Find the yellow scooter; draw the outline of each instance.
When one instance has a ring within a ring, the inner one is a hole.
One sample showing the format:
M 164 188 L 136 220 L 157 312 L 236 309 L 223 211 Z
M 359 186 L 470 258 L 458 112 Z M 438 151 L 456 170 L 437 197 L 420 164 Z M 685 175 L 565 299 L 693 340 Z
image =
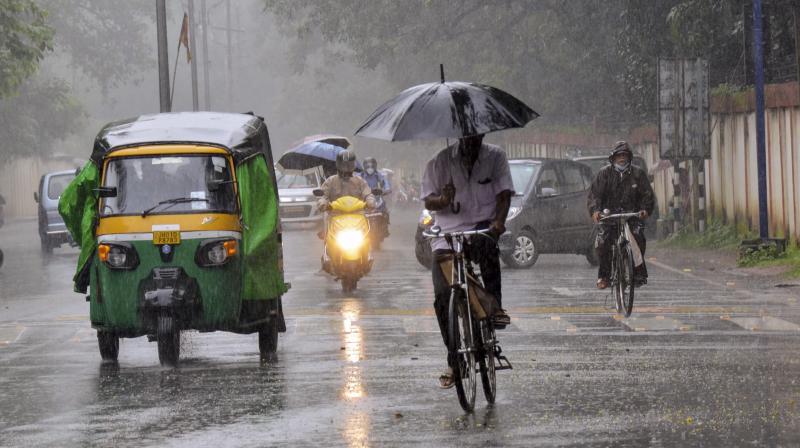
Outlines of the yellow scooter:
M 370 230 L 369 222 L 365 214 L 366 202 L 351 196 L 343 196 L 331 203 L 326 232 L 324 250 L 322 257 L 322 269 L 326 272 L 341 280 L 342 292 L 349 293 L 356 289 L 358 281 L 370 271 L 373 263 L 369 234 Z M 315 190 L 314 194 L 318 196 L 322 195 L 322 190 Z

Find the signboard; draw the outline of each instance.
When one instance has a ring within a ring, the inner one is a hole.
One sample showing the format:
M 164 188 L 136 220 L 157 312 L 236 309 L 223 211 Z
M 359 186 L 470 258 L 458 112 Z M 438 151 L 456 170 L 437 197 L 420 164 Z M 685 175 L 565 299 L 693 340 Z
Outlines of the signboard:
M 704 59 L 665 59 L 658 60 L 659 129 L 660 158 L 672 160 L 701 159 L 710 159 L 709 67 L 708 61 Z

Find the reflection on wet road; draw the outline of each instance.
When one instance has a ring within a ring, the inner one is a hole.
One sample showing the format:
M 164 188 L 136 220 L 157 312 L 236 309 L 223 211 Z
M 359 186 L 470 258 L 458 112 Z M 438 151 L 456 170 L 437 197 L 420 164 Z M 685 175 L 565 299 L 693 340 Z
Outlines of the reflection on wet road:
M 608 296 L 593 289 L 594 270 L 579 256 L 542 256 L 531 271 L 504 271 L 505 302 L 512 316 L 512 324 L 498 336 L 515 369 L 499 372 L 497 405 L 488 408 L 479 390 L 475 414 L 463 414 L 453 390 L 438 390 L 435 381 L 445 364 L 444 350 L 433 313 L 430 276 L 412 257 L 413 214 L 393 217 L 394 228 L 371 273 L 353 294 L 342 294 L 339 284 L 319 272 L 319 241 L 311 230 L 288 230 L 285 235 L 287 278 L 294 286 L 284 301 L 288 331 L 280 337 L 278 359 L 260 366 L 256 336 L 189 332 L 183 337 L 181 365 L 176 370 L 159 367 L 155 346 L 142 338 L 121 341 L 119 366 L 102 366 L 83 297 L 72 293 L 70 282 L 76 250 L 60 249 L 48 260 L 41 257 L 32 221 L 10 223 L 0 231 L 0 244 L 7 255 L 0 277 L 0 446 L 453 446 L 612 445 L 635 446 L 800 446 L 800 307 L 795 297 L 782 290 L 748 292 L 651 264 L 651 283 L 640 292 L 632 319 L 614 316 Z

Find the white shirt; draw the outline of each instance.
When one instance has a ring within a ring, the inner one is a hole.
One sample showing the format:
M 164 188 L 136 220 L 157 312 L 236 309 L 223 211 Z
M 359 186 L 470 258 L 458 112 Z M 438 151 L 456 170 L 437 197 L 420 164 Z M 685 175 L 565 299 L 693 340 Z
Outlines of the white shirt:
M 450 206 L 436 212 L 436 225 L 440 226 L 443 232 L 474 230 L 478 223 L 495 220 L 496 202 L 497 195 L 505 191 L 514 192 L 513 183 L 507 158 L 501 148 L 495 145 L 483 144 L 470 174 L 460 157 L 458 142 L 441 151 L 427 163 L 422 180 L 422 199 L 432 195 L 439 195 L 443 187 L 451 181 L 457 189 L 453 204 L 460 204 L 460 213 L 453 213 Z M 431 249 L 449 249 L 448 243 L 442 238 L 431 239 Z

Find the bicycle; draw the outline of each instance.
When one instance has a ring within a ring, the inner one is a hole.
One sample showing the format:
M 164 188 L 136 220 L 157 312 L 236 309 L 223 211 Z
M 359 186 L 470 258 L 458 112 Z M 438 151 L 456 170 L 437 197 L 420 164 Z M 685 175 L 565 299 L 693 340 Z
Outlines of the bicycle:
M 448 307 L 448 354 L 457 354 L 456 361 L 452 367 L 456 389 L 461 407 L 468 412 L 473 411 L 475 402 L 477 382 L 475 365 L 477 360 L 479 366 L 484 394 L 488 403 L 494 403 L 496 396 L 496 370 L 513 369 L 507 358 L 502 355 L 502 349 L 497 341 L 494 325 L 491 318 L 493 313 L 492 306 L 496 306 L 496 302 L 484 303 L 478 295 L 478 289 L 469 286 L 477 285 L 483 288 L 482 280 L 474 272 L 472 262 L 464 251 L 464 244 L 469 236 L 480 236 L 489 238 L 488 229 L 471 231 L 443 233 L 437 225 L 422 234 L 428 238 L 444 237 L 453 250 L 452 268 L 449 280 L 451 284 L 451 294 Z
M 633 307 L 635 287 L 634 268 L 634 257 L 629 238 L 628 220 L 635 217 L 639 218 L 639 213 L 627 212 L 612 214 L 606 208 L 600 221 L 615 222 L 618 234 L 613 246 L 612 257 L 612 268 L 610 282 L 615 299 L 617 312 L 627 317 L 631 315 Z

